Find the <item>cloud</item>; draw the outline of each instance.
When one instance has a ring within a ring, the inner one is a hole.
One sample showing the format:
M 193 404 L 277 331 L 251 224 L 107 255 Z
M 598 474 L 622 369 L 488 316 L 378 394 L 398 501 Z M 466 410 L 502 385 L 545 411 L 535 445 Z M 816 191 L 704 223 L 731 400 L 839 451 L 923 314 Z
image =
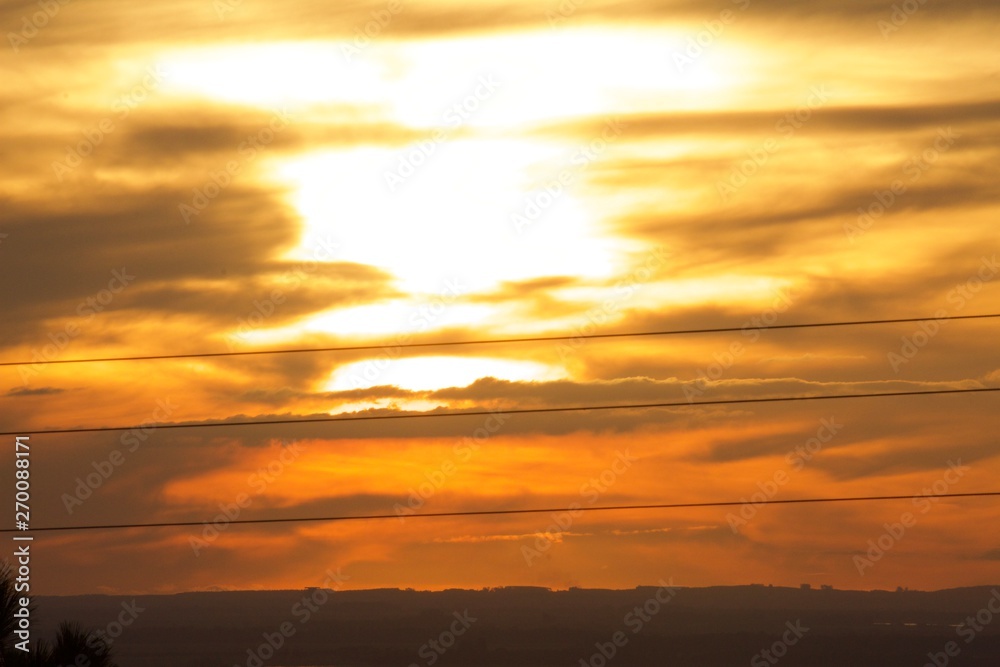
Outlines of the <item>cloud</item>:
M 997 129 L 997 118 L 1000 113 L 1000 99 L 986 99 L 962 103 L 867 106 L 820 106 L 809 111 L 809 118 L 802 122 L 806 134 L 845 134 L 863 141 L 866 133 L 874 133 L 915 137 L 916 130 L 933 135 L 939 129 L 952 125 L 974 127 L 981 130 Z M 796 109 L 777 109 L 756 110 L 678 111 L 619 116 L 627 130 L 626 139 L 676 138 L 690 135 L 716 137 L 730 135 L 740 137 L 761 132 L 770 133 L 776 141 L 786 138 L 779 130 L 779 122 Z M 537 127 L 535 131 L 544 136 L 557 135 L 588 138 L 598 134 L 606 118 L 580 118 L 574 122 Z M 787 130 L 794 130 L 796 126 L 787 126 Z M 803 97 L 810 92 L 806 88 Z
M 9 390 L 5 395 L 9 397 L 42 396 L 56 395 L 65 392 L 67 389 L 52 387 L 39 387 L 35 388 L 21 387 L 16 387 Z

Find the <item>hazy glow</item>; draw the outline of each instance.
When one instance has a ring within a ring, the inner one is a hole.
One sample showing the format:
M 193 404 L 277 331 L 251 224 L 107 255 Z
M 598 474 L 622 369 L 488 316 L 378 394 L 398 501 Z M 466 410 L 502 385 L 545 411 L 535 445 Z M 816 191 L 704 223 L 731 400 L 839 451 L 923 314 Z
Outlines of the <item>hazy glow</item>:
M 441 126 L 449 108 L 477 95 L 479 103 L 463 124 L 504 127 L 582 115 L 611 114 L 663 108 L 681 109 L 702 108 L 727 100 L 739 79 L 732 70 L 717 66 L 720 55 L 733 53 L 733 46 L 720 46 L 713 54 L 679 70 L 672 57 L 685 47 L 684 33 L 674 28 L 653 28 L 622 31 L 584 28 L 564 31 L 535 31 L 486 37 L 376 43 L 355 54 L 349 41 L 338 41 L 234 45 L 185 49 L 169 53 L 160 59 L 168 77 L 164 90 L 175 95 L 194 95 L 227 102 L 271 108 L 277 105 L 306 106 L 321 103 L 350 103 L 373 106 L 385 114 L 384 120 L 414 127 Z M 482 86 L 484 79 L 496 83 L 488 93 Z
M 474 92 L 481 77 L 491 77 L 498 83 L 497 93 L 484 101 L 467 122 L 473 125 L 505 127 L 583 115 L 597 115 L 667 108 L 702 108 L 730 94 L 737 78 L 707 58 L 680 72 L 671 57 L 684 47 L 684 34 L 675 28 L 617 30 L 579 28 L 555 32 L 546 30 L 486 37 L 464 38 L 406 44 L 396 56 L 403 64 L 400 74 L 407 103 L 396 106 L 397 117 L 407 125 L 427 127 L 440 124 L 445 109 Z M 384 57 L 378 49 L 366 52 L 367 62 L 378 62 Z
M 284 105 L 298 105 L 332 102 L 372 103 L 384 97 L 385 89 L 380 68 L 372 63 L 350 63 L 341 55 L 338 43 L 305 42 L 301 43 L 278 43 L 194 48 L 166 54 L 159 60 L 167 76 L 162 91 L 175 96 L 200 96 L 223 102 L 253 105 L 269 109 Z
M 765 276 L 726 275 L 710 278 L 671 280 L 663 278 L 670 274 L 668 269 L 661 268 L 659 274 L 653 274 L 654 280 L 627 282 L 613 288 L 574 287 L 558 290 L 558 294 L 564 299 L 582 304 L 605 303 L 634 306 L 690 305 L 700 303 L 725 304 L 758 304 L 763 305 L 784 297 L 784 293 L 792 284 L 790 280 Z
M 388 409 L 421 412 L 429 411 L 443 406 L 444 402 L 419 399 L 390 399 L 381 398 L 373 400 L 344 402 L 328 412 L 332 415 L 355 413 L 361 411 L 373 409 Z
M 482 324 L 496 309 L 492 306 L 457 304 L 452 303 L 452 294 L 443 289 L 439 295 L 420 295 L 411 301 L 394 301 L 376 305 L 337 309 L 315 315 L 300 324 L 290 328 L 289 334 L 295 332 L 316 332 L 346 335 L 373 335 L 392 336 L 402 334 L 414 334 L 450 326 L 474 326 Z
M 388 385 L 410 390 L 429 390 L 450 387 L 465 387 L 481 378 L 490 377 L 511 381 L 547 381 L 564 377 L 564 373 L 558 369 L 540 363 L 496 358 L 435 356 L 388 360 L 381 359 L 360 361 L 338 368 L 331 376 L 325 387 L 326 391 L 338 391 Z

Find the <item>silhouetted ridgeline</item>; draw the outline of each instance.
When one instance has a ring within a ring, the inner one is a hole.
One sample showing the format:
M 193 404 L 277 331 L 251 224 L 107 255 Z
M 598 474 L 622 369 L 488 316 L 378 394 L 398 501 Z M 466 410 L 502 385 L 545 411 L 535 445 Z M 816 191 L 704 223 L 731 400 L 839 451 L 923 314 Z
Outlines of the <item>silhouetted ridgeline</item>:
M 669 590 L 653 586 L 623 591 L 573 589 L 566 591 L 521 587 L 474 591 L 417 592 L 413 590 L 208 592 L 135 597 L 134 620 L 127 628 L 115 623 L 134 598 L 104 596 L 38 597 L 40 617 L 74 620 L 121 635 L 113 642 L 120 667 L 300 665 L 304 666 L 429 665 L 604 665 L 733 665 L 926 665 L 936 658 L 938 665 L 1000 665 L 1000 587 L 981 587 L 932 592 L 869 592 L 750 586 Z M 37 629 L 42 636 L 51 629 L 40 623 Z

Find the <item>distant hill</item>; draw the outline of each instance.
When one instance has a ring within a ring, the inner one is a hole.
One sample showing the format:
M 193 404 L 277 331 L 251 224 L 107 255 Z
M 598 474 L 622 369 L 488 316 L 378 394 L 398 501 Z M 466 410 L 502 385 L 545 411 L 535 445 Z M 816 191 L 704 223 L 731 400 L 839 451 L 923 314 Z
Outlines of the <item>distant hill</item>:
M 202 592 L 135 597 L 135 620 L 127 627 L 114 625 L 134 598 L 95 595 L 38 598 L 39 614 L 51 625 L 38 628 L 42 636 L 50 634 L 52 621 L 67 619 L 120 634 L 113 644 L 120 667 L 308 665 L 360 666 L 365 665 L 458 665 L 591 666 L 666 665 L 811 665 L 862 666 L 925 665 L 934 655 L 952 665 L 1000 665 L 1000 613 L 1000 587 L 975 587 L 931 592 L 845 591 L 753 586 L 668 589 L 651 586 L 627 590 L 572 589 L 561 591 L 527 587 L 429 592 L 390 589 L 336 592 L 327 590 Z

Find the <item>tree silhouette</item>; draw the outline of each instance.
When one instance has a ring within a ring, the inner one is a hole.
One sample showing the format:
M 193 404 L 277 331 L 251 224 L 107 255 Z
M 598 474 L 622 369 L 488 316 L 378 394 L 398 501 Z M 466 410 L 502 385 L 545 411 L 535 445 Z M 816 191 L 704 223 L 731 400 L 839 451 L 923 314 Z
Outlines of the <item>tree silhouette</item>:
M 43 640 L 36 643 L 33 652 L 27 653 L 14 649 L 11 645 L 12 636 L 18 622 L 14 615 L 19 606 L 18 598 L 24 596 L 16 591 L 14 569 L 11 563 L 7 560 L 0 562 L 0 667 L 60 667 L 84 664 L 94 667 L 117 667 L 111 658 L 110 647 L 97 636 L 82 629 L 79 625 L 66 622 L 61 623 L 56 634 L 55 643 L 52 647 Z M 33 613 L 36 607 L 32 602 L 28 607 Z M 82 655 L 87 661 L 77 661 Z
M 9 561 L 5 560 L 0 563 L 0 667 L 13 664 L 6 658 L 10 658 L 10 645 L 17 622 L 14 614 L 18 607 L 17 597 L 19 597 L 15 588 L 15 579 L 13 566 Z M 33 609 L 34 605 L 30 605 L 29 609 Z
M 69 666 L 83 664 L 93 667 L 116 667 L 110 656 L 110 649 L 104 642 L 85 630 L 77 624 L 62 622 L 58 629 L 49 664 L 55 666 Z M 80 662 L 80 656 L 84 656 L 87 661 Z

